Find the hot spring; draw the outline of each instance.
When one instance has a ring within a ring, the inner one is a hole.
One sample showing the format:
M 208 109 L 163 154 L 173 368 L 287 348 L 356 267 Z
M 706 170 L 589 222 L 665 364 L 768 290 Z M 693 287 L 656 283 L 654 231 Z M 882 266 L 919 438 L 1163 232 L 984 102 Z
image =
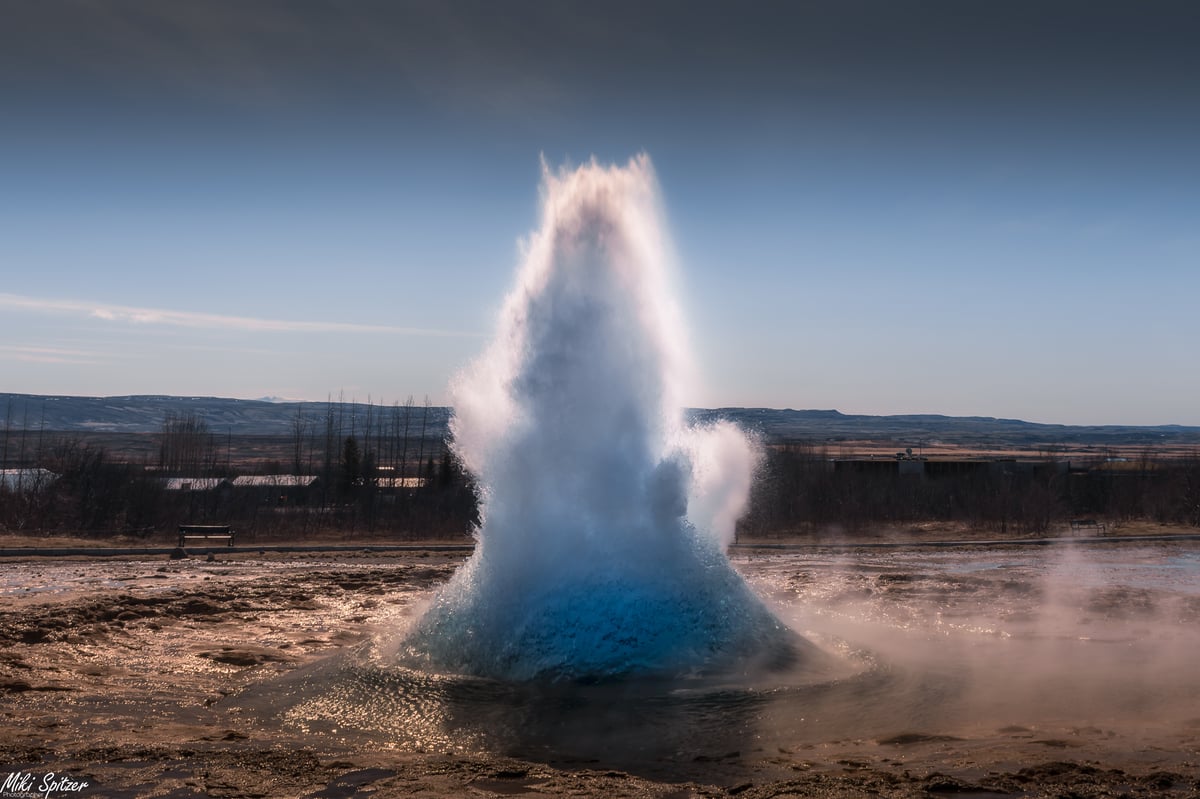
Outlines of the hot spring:
M 755 462 L 754 450 L 741 432 L 726 423 L 699 429 L 683 425 L 682 406 L 691 382 L 687 347 L 671 284 L 672 262 L 651 162 L 644 155 L 619 168 L 588 164 L 571 171 L 544 172 L 542 224 L 525 244 L 524 260 L 490 348 L 454 385 L 453 447 L 480 485 L 481 517 L 475 554 L 434 599 L 403 647 L 404 660 L 431 670 L 515 681 L 537 679 L 601 680 L 637 675 L 709 674 L 818 658 L 818 652 L 775 619 L 730 565 L 723 550 L 746 500 Z

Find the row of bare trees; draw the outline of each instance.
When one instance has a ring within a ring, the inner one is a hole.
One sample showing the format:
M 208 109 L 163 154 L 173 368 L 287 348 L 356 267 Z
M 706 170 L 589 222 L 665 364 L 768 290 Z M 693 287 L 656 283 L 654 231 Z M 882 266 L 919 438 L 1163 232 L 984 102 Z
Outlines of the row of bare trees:
M 316 413 L 298 404 L 283 461 L 234 461 L 230 434 L 217 436 L 202 417 L 191 414 L 168 414 L 157 436 L 156 455 L 134 463 L 81 437 L 49 434 L 25 412 L 17 428 L 10 401 L 0 433 L 0 465 L 51 471 L 55 481 L 33 474 L 21 482 L 0 482 L 0 530 L 99 532 L 165 530 L 184 522 L 221 522 L 280 536 L 328 532 L 415 537 L 465 534 L 477 520 L 475 491 L 444 440 L 442 410 L 409 399 L 389 406 L 330 400 Z M 795 442 L 770 446 L 740 530 L 747 535 L 779 536 L 836 526 L 850 533 L 884 525 L 946 520 L 1005 533 L 1040 533 L 1077 516 L 1098 516 L 1114 521 L 1145 519 L 1200 527 L 1200 450 L 1185 458 L 1163 458 L 1150 449 L 1133 464 L 1099 456 L 1090 463 L 1066 463 L 1049 457 L 1039 462 L 916 463 L 835 461 L 821 446 Z M 316 477 L 309 488 L 282 498 L 220 490 L 173 491 L 163 478 L 227 478 L 249 472 Z
M 272 540 L 317 536 L 386 536 L 404 539 L 467 537 L 477 520 L 474 488 L 448 448 L 439 460 L 426 463 L 420 483 L 394 484 L 371 480 L 348 481 L 340 475 L 349 464 L 337 463 L 334 473 L 337 486 L 330 490 L 320 481 L 283 481 L 239 486 L 228 480 L 169 480 L 157 469 L 113 459 L 105 449 L 73 437 L 62 437 L 46 445 L 39 464 L 52 477 L 31 479 L 19 487 L 0 484 L 0 532 L 107 536 L 121 533 L 168 542 L 179 523 L 229 523 L 252 540 Z M 346 449 L 352 448 L 355 438 L 346 438 Z M 236 470 L 220 477 L 236 477 Z
M 420 407 L 411 399 L 388 407 L 329 400 L 319 416 L 298 405 L 292 426 L 290 470 L 277 461 L 234 461 L 232 433 L 218 438 L 201 415 L 168 413 L 157 436 L 156 458 L 127 463 L 79 435 L 46 434 L 39 429 L 35 449 L 27 426 L 15 429 L 9 415 L 0 442 L 2 462 L 31 471 L 47 470 L 54 478 L 10 486 L 0 482 L 0 530 L 91 533 L 169 531 L 177 524 L 205 522 L 237 524 L 240 529 L 282 536 L 313 533 L 382 534 L 415 537 L 461 536 L 469 532 L 476 518 L 474 489 L 447 444 L 428 399 Z M 226 479 L 247 473 L 285 475 L 280 491 L 234 489 Z
M 1041 533 L 1079 516 L 1098 516 L 1114 521 L 1146 520 L 1200 527 L 1200 450 L 1186 458 L 1160 458 L 1149 452 L 1136 463 L 1110 463 L 1101 458 L 1088 463 L 1068 464 L 1064 461 L 965 463 L 937 468 L 923 462 L 906 471 L 897 461 L 836 462 L 822 448 L 801 442 L 770 447 L 739 531 L 746 535 L 777 536 L 836 527 L 854 533 L 881 526 L 929 521 L 953 521 L 1003 533 Z

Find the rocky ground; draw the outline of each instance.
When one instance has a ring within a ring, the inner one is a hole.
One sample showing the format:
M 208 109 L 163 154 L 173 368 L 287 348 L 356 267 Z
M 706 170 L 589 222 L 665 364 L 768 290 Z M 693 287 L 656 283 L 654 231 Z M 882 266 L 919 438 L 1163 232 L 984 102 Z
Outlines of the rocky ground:
M 885 738 L 839 740 L 764 748 L 749 740 L 742 749 L 658 764 L 652 769 L 614 768 L 600 758 L 591 761 L 523 760 L 487 752 L 415 751 L 359 744 L 290 729 L 233 701 L 240 692 L 393 631 L 461 561 L 461 553 L 359 553 L 237 556 L 179 560 L 11 559 L 0 565 L 0 782 L 13 776 L 0 794 L 97 797 L 437 797 L 526 795 L 620 797 L 858 797 L 863 796 L 1198 797 L 1200 787 L 1200 721 L 1191 747 L 1150 738 L 1134 753 L 1079 745 L 1089 732 L 1052 738 L 1032 728 L 987 728 L 974 739 L 905 729 Z

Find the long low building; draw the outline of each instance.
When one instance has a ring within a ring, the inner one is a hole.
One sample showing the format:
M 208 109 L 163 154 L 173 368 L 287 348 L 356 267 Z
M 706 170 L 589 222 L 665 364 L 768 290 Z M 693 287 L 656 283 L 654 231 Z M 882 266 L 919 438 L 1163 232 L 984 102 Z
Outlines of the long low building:
M 59 475 L 43 468 L 10 468 L 0 470 L 0 488 L 15 493 L 24 493 L 37 491 L 47 487 L 59 479 Z

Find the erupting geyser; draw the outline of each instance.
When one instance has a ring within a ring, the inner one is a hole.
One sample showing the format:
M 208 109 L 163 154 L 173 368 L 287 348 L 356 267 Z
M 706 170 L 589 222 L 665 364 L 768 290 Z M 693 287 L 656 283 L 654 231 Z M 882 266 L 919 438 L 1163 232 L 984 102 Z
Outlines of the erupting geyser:
M 493 344 L 455 384 L 454 448 L 480 485 L 482 520 L 475 553 L 435 598 L 407 641 L 408 654 L 439 670 L 514 680 L 538 678 L 599 679 L 635 674 L 676 675 L 719 672 L 753 661 L 788 662 L 809 645 L 777 621 L 730 566 L 723 550 L 748 493 L 756 456 L 749 442 L 733 425 L 685 428 L 681 406 L 688 371 L 680 317 L 669 289 L 670 258 L 652 167 L 644 154 L 621 168 L 590 163 L 573 171 L 544 172 L 542 224 L 528 242 L 515 289 L 507 299 Z

